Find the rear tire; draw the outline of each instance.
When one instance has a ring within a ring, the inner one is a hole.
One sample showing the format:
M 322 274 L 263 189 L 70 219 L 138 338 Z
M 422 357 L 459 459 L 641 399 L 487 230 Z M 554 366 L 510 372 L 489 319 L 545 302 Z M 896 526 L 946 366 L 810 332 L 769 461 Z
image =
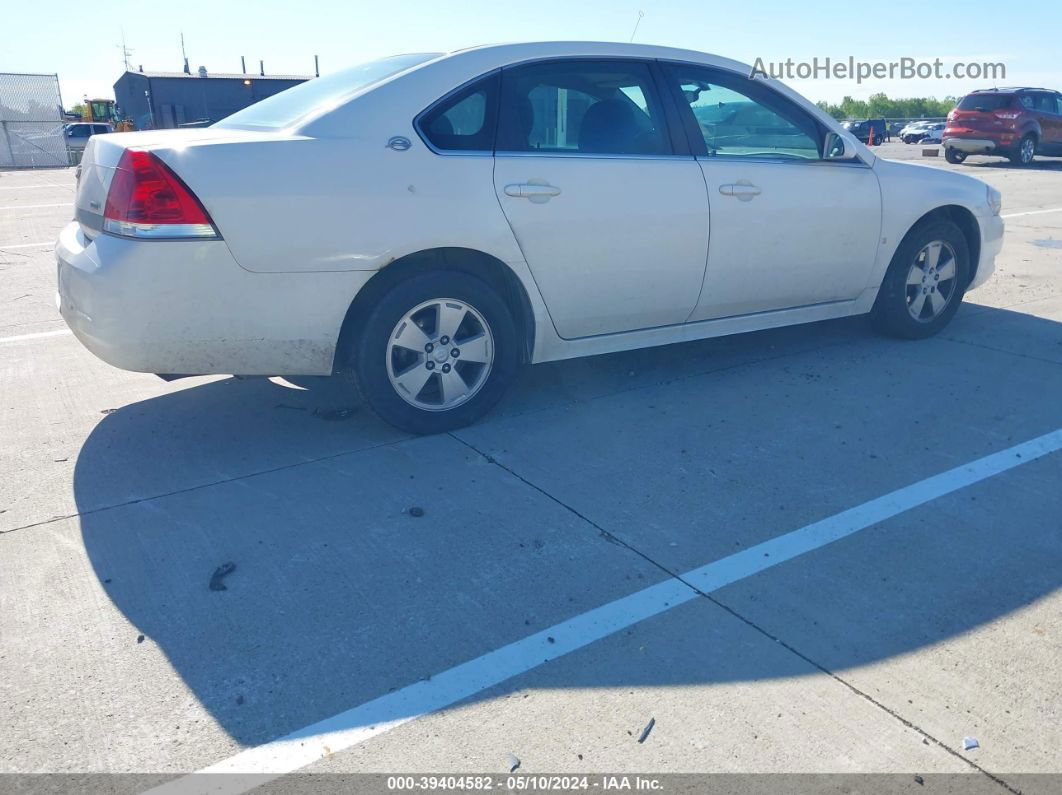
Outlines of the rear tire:
M 373 411 L 390 424 L 413 434 L 441 433 L 468 425 L 483 416 L 501 397 L 517 375 L 520 363 L 520 348 L 516 325 L 508 305 L 488 284 L 469 274 L 452 271 L 438 271 L 415 276 L 398 284 L 385 293 L 359 323 L 347 358 L 358 390 Z
M 1037 142 L 1035 136 L 1030 134 L 1023 137 L 1015 151 L 1008 156 L 1014 165 L 1026 166 L 1032 163 L 1036 152 Z
M 951 147 L 945 148 L 945 159 L 948 163 L 957 164 L 963 163 L 967 157 L 967 152 L 962 152 Z
M 935 335 L 947 325 L 958 309 L 968 283 L 970 270 L 968 245 L 960 228 L 949 220 L 928 220 L 913 227 L 899 246 L 887 271 L 871 314 L 872 323 L 880 333 L 907 339 L 919 339 Z

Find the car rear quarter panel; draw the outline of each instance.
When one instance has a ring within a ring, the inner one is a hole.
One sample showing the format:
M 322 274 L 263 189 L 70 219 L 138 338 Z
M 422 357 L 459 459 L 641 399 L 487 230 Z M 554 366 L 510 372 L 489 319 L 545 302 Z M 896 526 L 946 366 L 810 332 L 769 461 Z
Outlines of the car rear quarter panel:
M 442 246 L 475 248 L 506 262 L 522 259 L 494 193 L 492 156 L 440 156 L 425 147 L 411 124 L 420 108 L 406 96 L 396 103 L 389 95 L 371 92 L 352 102 L 346 123 L 296 135 L 279 135 L 248 141 L 220 141 L 157 152 L 198 194 L 242 268 L 259 272 L 376 270 L 409 253 Z M 397 151 L 385 146 L 392 136 L 403 136 L 413 143 L 408 151 Z

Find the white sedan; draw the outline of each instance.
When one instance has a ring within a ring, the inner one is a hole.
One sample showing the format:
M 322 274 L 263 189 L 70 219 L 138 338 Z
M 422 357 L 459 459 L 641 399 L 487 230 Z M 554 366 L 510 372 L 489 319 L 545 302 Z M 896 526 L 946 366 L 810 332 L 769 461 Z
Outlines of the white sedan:
M 75 218 L 58 240 L 58 307 L 84 346 L 115 367 L 161 374 L 346 375 L 379 416 L 414 433 L 438 432 L 470 423 L 497 402 L 522 365 L 868 313 L 882 331 L 907 338 L 929 337 L 949 322 L 965 293 L 990 277 L 1003 235 L 999 192 L 966 175 L 879 159 L 809 101 L 774 80 L 752 79 L 746 65 L 703 53 L 652 46 L 594 43 L 538 43 L 388 57 L 307 82 L 234 114 L 209 128 L 93 136 L 80 170 Z

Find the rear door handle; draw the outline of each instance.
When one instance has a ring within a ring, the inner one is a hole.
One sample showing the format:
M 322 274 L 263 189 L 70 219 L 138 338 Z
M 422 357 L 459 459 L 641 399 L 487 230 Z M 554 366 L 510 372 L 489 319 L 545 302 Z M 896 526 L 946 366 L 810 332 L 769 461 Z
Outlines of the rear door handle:
M 547 201 L 551 198 L 560 195 L 561 191 L 559 188 L 548 184 L 534 183 L 507 184 L 503 190 L 507 196 L 522 198 L 526 198 L 535 203 L 542 203 Z
M 749 201 L 762 192 L 760 188 L 745 180 L 740 180 L 736 183 L 719 185 L 719 191 L 722 195 L 735 197 L 742 201 Z

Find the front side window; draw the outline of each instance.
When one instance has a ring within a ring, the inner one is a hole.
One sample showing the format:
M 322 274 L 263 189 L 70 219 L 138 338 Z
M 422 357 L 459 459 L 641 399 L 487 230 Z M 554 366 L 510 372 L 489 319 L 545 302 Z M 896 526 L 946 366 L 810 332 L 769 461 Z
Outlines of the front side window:
M 693 117 L 692 121 L 709 155 L 813 160 L 820 159 L 822 148 L 822 133 L 817 123 L 800 109 L 767 87 L 746 78 L 719 70 L 693 66 L 672 65 L 667 68 L 669 81 Z M 853 132 L 866 123 L 858 123 L 848 128 Z
M 89 125 L 75 125 L 69 128 L 68 135 L 70 137 L 79 138 L 88 137 L 90 136 Z
M 664 126 L 663 115 L 648 66 L 638 61 L 581 61 L 563 60 L 503 69 L 498 151 L 552 154 L 631 155 L 665 155 L 671 153 Z
M 435 149 L 443 151 L 474 151 L 489 152 L 493 150 L 495 124 L 497 113 L 497 90 L 499 75 L 493 74 L 446 98 L 419 118 L 417 124 L 422 134 Z

